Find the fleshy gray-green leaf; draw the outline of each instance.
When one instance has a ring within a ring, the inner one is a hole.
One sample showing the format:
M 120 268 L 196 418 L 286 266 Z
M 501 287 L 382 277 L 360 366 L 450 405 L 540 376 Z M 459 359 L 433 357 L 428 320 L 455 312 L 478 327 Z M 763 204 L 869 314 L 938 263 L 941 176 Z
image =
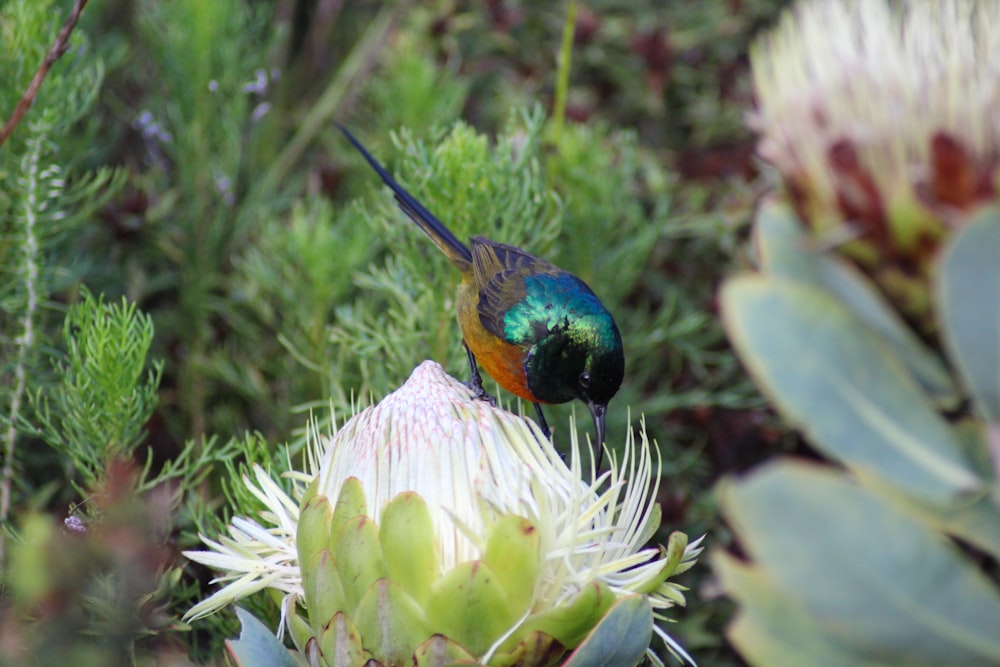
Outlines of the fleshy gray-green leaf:
M 887 301 L 856 268 L 841 258 L 809 247 L 810 239 L 790 208 L 786 205 L 764 204 L 755 219 L 754 235 L 764 272 L 822 288 L 835 297 L 866 325 L 886 342 L 921 386 L 940 405 L 951 408 L 957 400 L 956 389 L 942 361 L 911 330 Z
M 723 552 L 717 552 L 712 555 L 712 566 L 724 589 L 740 603 L 740 609 L 726 631 L 728 639 L 751 665 L 793 665 L 800 667 L 873 667 L 878 664 L 853 653 L 851 647 L 828 636 L 815 618 L 803 612 L 802 606 L 793 594 L 780 589 L 761 567 L 744 563 Z
M 719 489 L 722 508 L 753 562 L 773 584 L 776 594 L 796 603 L 768 607 L 748 598 L 768 594 L 759 586 L 749 586 L 738 577 L 727 577 L 728 590 L 736 599 L 749 605 L 741 612 L 749 615 L 751 628 L 788 628 L 789 619 L 771 616 L 796 610 L 815 621 L 794 623 L 820 629 L 842 652 L 876 664 L 917 666 L 930 665 L 996 666 L 1000 661 L 1000 590 L 950 541 L 835 470 L 811 464 L 784 462 L 770 465 L 740 482 L 731 482 Z M 770 664 L 803 664 L 778 659 Z
M 242 626 L 239 640 L 227 640 L 226 644 L 229 651 L 234 660 L 239 667 L 303 667 L 293 657 L 289 650 L 282 645 L 268 628 L 249 612 L 241 608 L 237 608 L 236 612 Z
M 931 503 L 902 492 L 895 487 L 871 476 L 859 475 L 859 481 L 873 492 L 907 513 L 917 520 L 940 532 L 959 538 L 972 545 L 989 553 L 993 558 L 1000 559 L 1000 515 L 993 495 L 986 492 L 968 497 L 963 497 L 947 503 Z
M 973 396 L 979 413 L 992 424 L 1000 424 L 1000 210 L 993 207 L 956 233 L 944 255 L 936 286 L 940 317 L 948 350 Z
M 649 645 L 653 626 L 652 611 L 646 596 L 628 596 L 618 601 L 591 632 L 581 645 L 575 649 L 563 667 L 630 667 L 639 663 Z
M 721 291 L 725 327 L 743 362 L 786 417 L 803 430 L 814 445 L 846 464 L 871 470 L 918 497 L 933 501 L 947 501 L 980 487 L 980 479 L 970 470 L 950 429 L 889 347 L 825 290 L 775 277 L 751 274 L 730 279 Z

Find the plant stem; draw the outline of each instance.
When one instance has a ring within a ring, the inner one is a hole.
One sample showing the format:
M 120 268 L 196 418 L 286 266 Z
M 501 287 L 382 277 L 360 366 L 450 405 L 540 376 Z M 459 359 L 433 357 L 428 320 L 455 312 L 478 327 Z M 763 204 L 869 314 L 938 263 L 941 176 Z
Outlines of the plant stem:
M 59 33 L 55 42 L 48 52 L 25 92 L 18 103 L 9 119 L 0 131 L 0 146 L 2 146 L 32 105 L 40 89 L 42 84 L 53 64 L 64 54 L 68 47 L 68 41 L 88 0 L 76 0 L 69 17 Z
M 4 461 L 0 479 L 0 525 L 6 524 L 10 513 L 17 428 L 21 405 L 25 392 L 29 356 L 35 344 L 34 320 L 39 304 L 38 286 L 39 278 L 38 260 L 39 248 L 36 232 L 37 215 L 34 206 L 39 185 L 39 165 L 44 144 L 39 138 L 28 143 L 29 151 L 25 160 L 27 179 L 25 190 L 28 194 L 25 200 L 24 213 L 24 235 L 23 252 L 25 257 L 24 268 L 25 288 L 27 299 L 22 319 L 22 333 L 15 341 L 18 351 L 14 373 L 15 379 L 10 409 L 8 426 L 4 441 Z M 6 534 L 0 530 L 0 572 L 4 571 L 5 558 Z
M 569 76 L 571 67 L 573 42 L 575 30 L 577 11 L 577 5 L 575 0 L 568 0 L 567 14 L 563 30 L 552 117 L 552 133 L 550 137 L 551 143 L 558 145 L 560 141 L 564 122 L 568 94 Z

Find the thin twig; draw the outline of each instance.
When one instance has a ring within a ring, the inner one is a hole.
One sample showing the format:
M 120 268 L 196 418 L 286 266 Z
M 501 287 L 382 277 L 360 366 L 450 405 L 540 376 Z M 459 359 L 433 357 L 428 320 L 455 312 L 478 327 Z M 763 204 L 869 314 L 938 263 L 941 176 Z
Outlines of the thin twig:
M 567 7 L 567 14 L 564 22 L 558 69 L 552 118 L 552 133 L 550 137 L 553 144 L 558 146 L 560 142 L 565 118 L 574 39 L 577 13 L 577 4 L 575 0 L 569 0 Z
M 59 33 L 54 44 L 47 53 L 41 65 L 15 108 L 13 113 L 0 131 L 0 146 L 3 145 L 32 105 L 51 67 L 68 49 L 68 41 L 88 0 L 75 0 L 74 6 L 69 17 Z

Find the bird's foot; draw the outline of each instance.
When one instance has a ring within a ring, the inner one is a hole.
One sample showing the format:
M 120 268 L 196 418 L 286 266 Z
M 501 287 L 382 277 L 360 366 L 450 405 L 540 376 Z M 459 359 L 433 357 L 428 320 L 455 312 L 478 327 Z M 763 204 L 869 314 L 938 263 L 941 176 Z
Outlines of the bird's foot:
M 552 439 L 552 433 L 543 412 L 540 404 L 534 403 L 536 414 L 536 422 L 545 440 L 551 443 Z M 562 451 L 558 451 L 560 459 L 565 463 L 566 461 L 566 453 Z
M 474 355 L 463 338 L 463 344 L 467 353 L 471 375 L 469 382 L 466 384 L 473 393 L 473 398 L 477 400 L 487 400 L 492 408 L 497 406 L 497 400 L 488 394 L 483 387 L 482 378 L 480 373 Z
M 547 423 L 547 422 L 541 408 L 540 404 L 534 403 L 536 414 L 538 424 L 546 440 L 551 440 L 551 430 Z
M 482 379 L 478 374 L 468 381 L 470 382 L 465 383 L 472 393 L 473 400 L 483 400 L 488 402 L 492 408 L 497 406 L 497 399 L 486 392 L 482 385 Z

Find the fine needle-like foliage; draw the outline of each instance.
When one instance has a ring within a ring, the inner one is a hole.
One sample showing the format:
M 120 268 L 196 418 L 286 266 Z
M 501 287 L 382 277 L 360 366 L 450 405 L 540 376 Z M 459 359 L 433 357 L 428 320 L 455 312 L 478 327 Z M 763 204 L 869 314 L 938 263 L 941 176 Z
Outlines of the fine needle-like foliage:
M 73 125 L 92 107 L 104 73 L 100 59 L 89 53 L 86 38 L 74 32 L 63 59 L 52 69 L 29 112 L 0 149 L 0 426 L 2 466 L 0 470 L 0 524 L 6 524 L 18 494 L 20 424 L 25 420 L 28 397 L 45 385 L 49 376 L 43 353 L 49 343 L 50 300 L 53 292 L 62 288 L 80 274 L 81 262 L 60 262 L 85 218 L 122 184 L 107 168 L 92 173 L 79 169 L 83 150 L 71 141 Z M 0 109 L 13 110 L 58 32 L 58 13 L 50 1 L 10 0 L 0 8 Z M 0 534 L 0 569 L 4 561 L 4 537 Z
M 158 360 L 147 371 L 146 358 L 153 336 L 152 320 L 123 299 L 119 304 L 107 304 L 84 289 L 82 300 L 70 308 L 63 327 L 63 342 L 66 347 L 66 357 L 55 362 L 55 385 L 44 390 L 40 388 L 32 396 L 40 438 L 74 463 L 86 487 L 97 483 L 109 460 L 130 458 L 144 439 L 144 427 L 156 406 L 157 391 L 162 374 L 163 362 Z
M 139 454 L 148 421 L 156 406 L 163 361 L 146 362 L 154 332 L 151 319 L 126 301 L 108 304 L 83 289 L 81 301 L 71 307 L 64 323 L 64 351 L 53 352 L 54 382 L 31 395 L 32 416 L 18 422 L 24 435 L 48 443 L 76 473 L 66 475 L 77 494 L 60 530 L 53 518 L 34 511 L 19 517 L 16 525 L 3 527 L 11 543 L 11 559 L 2 581 L 7 592 L 7 632 L 18 640 L 12 648 L 0 648 L 0 662 L 16 664 L 25 650 L 46 664 L 120 665 L 130 661 L 143 637 L 182 627 L 169 601 L 196 596 L 198 590 L 182 580 L 183 568 L 169 544 L 173 532 L 216 525 L 219 520 L 197 491 L 217 466 L 230 465 L 236 456 L 249 456 L 261 446 L 253 437 L 226 443 L 189 441 L 175 458 L 154 468 L 151 454 Z

